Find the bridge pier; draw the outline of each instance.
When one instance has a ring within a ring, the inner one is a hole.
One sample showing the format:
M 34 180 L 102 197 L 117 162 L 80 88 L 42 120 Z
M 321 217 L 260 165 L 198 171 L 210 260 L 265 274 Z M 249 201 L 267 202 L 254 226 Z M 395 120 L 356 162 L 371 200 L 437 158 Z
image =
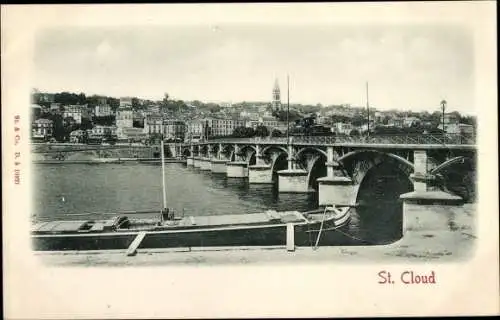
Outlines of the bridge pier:
M 201 158 L 197 156 L 195 156 L 193 162 L 193 166 L 196 168 L 200 168 L 201 166 Z
M 229 161 L 231 162 L 226 162 L 226 173 L 228 178 L 243 178 L 248 177 L 248 172 L 247 163 L 243 161 Z
M 263 164 L 258 164 L 250 166 L 249 165 L 248 171 L 249 183 L 262 184 L 272 184 L 273 182 L 272 178 L 273 174 L 272 170 L 271 165 Z
M 211 158 L 211 169 L 212 173 L 225 173 L 227 172 L 226 167 L 226 163 L 229 161 L 225 159 L 217 159 L 213 158 L 212 160 Z
M 187 166 L 194 166 L 194 158 L 193 156 L 189 156 L 188 158 L 187 156 L 187 160 L 186 162 Z
M 326 205 L 349 206 L 356 206 L 356 198 L 357 192 L 359 185 L 354 185 L 352 180 L 348 177 L 341 176 L 327 177 L 329 176 L 318 179 L 319 184 L 318 197 L 319 206 Z
M 271 165 L 266 163 L 263 156 L 259 144 L 256 147 L 256 164 L 248 167 L 248 171 L 249 183 L 260 184 L 272 184 L 273 182 L 272 178 L 273 174 Z
M 445 231 L 452 230 L 453 226 L 450 223 L 456 214 L 464 214 L 459 210 L 463 204 L 463 200 L 460 196 L 453 195 L 439 189 L 437 182 L 436 177 L 428 173 L 427 152 L 422 150 L 416 150 L 414 153 L 414 173 L 409 176 L 414 185 L 414 191 L 403 194 L 399 198 L 403 200 L 403 232 L 414 231 Z
M 301 169 L 288 169 L 284 170 L 278 171 L 278 191 L 284 193 L 305 193 L 313 191 L 309 189 L 308 180 L 308 171 Z
M 211 171 L 211 162 L 210 158 L 201 158 L 200 161 L 200 170 L 205 171 Z

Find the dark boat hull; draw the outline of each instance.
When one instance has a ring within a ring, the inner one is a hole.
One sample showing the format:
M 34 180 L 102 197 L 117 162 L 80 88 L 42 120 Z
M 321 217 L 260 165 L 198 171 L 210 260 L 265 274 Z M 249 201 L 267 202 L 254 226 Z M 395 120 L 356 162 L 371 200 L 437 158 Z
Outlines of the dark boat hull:
M 269 246 L 286 245 L 287 239 L 287 224 L 276 224 L 272 225 L 250 226 L 233 226 L 217 228 L 196 229 L 157 231 L 148 231 L 138 247 L 139 249 L 156 248 L 202 247 L 239 246 Z M 41 235 L 32 235 L 33 247 L 35 251 L 96 250 L 127 249 L 141 231 L 115 232 L 104 233 Z M 311 223 L 294 225 L 294 242 L 296 246 L 311 246 L 315 244 L 321 225 L 321 221 Z M 328 243 L 323 239 L 331 239 L 331 237 L 324 237 L 326 233 L 336 232 L 332 229 L 344 227 L 348 222 L 339 225 L 332 219 L 324 222 L 323 229 L 319 245 L 332 245 Z

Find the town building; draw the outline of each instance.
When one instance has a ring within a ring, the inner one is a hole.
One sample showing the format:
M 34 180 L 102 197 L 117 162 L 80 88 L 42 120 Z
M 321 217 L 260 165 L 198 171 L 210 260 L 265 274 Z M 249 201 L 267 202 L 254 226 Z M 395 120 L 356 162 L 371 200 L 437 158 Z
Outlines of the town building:
M 186 135 L 185 140 L 190 141 L 194 139 L 195 140 L 200 139 L 204 134 L 204 121 L 196 119 L 197 120 L 190 120 L 186 122 Z
M 178 141 L 184 141 L 186 133 L 186 125 L 183 121 L 171 119 L 166 119 L 163 121 L 164 129 L 164 133 L 165 139 L 170 140 L 172 139 Z
M 82 143 L 84 142 L 84 138 L 86 134 L 86 131 L 82 130 L 75 130 L 70 133 L 70 143 Z
M 405 119 L 404 117 L 403 126 L 406 127 L 411 127 L 417 125 L 419 125 L 421 122 L 419 118 L 415 117 L 406 117 Z
M 375 123 L 382 123 L 383 119 L 384 119 L 384 115 L 383 113 L 379 111 L 375 111 L 374 116 L 373 114 Z
M 277 80 L 276 78 L 272 93 L 272 109 L 275 111 L 281 111 L 282 109 L 281 101 L 280 96 L 280 90 L 278 82 L 278 78 Z
M 133 111 L 131 107 L 121 107 L 117 110 L 116 117 L 116 126 L 119 128 L 132 128 L 133 126 Z
M 151 105 L 149 106 L 148 106 L 146 110 L 151 114 L 153 114 L 160 113 L 160 109 L 161 109 L 159 105 Z
M 61 114 L 61 104 L 59 103 L 51 103 L 50 106 L 49 111 L 50 109 L 50 113 L 55 114 Z
M 471 135 L 474 133 L 474 129 L 472 125 L 462 124 L 461 125 L 459 116 L 455 113 L 445 113 L 447 114 L 441 115 L 440 122 L 437 129 L 443 130 L 447 133 L 452 134 L 466 134 Z M 444 119 L 444 130 L 443 127 L 443 117 Z
M 452 123 L 445 123 L 444 131 L 449 134 L 459 134 L 463 135 L 472 136 L 474 135 L 474 128 L 472 125 L 460 123 L 450 122 Z M 438 124 L 438 129 L 442 130 L 443 127 L 441 123 L 439 126 Z
M 188 127 L 185 122 L 177 119 L 164 119 L 163 115 L 157 114 L 146 116 L 144 123 L 144 127 L 143 132 L 150 137 L 156 134 L 163 134 L 166 140 L 171 139 L 184 141 L 186 136 L 186 132 L 188 131 Z
M 260 124 L 266 127 L 270 128 L 274 128 L 278 126 L 278 121 L 276 118 L 272 117 L 261 117 L 259 120 Z
M 115 126 L 108 126 L 96 125 L 90 130 L 89 135 L 90 138 L 96 138 L 113 137 L 117 137 L 117 127 Z
M 444 116 L 444 124 L 458 124 L 460 121 L 459 115 L 455 113 L 445 113 Z M 443 115 L 441 115 L 440 120 L 441 125 L 443 122 Z
M 353 129 L 353 127 L 351 123 L 347 123 L 337 122 L 333 124 L 334 131 L 338 134 L 342 134 L 349 135 L 350 133 Z
M 245 121 L 238 119 L 227 119 L 205 118 L 205 125 L 209 128 L 210 136 L 228 136 L 232 134 L 235 128 L 240 127 L 245 127 Z
M 162 115 L 158 114 L 149 114 L 151 115 L 147 115 L 144 121 L 144 125 L 143 132 L 147 134 L 149 136 L 156 134 L 160 134 L 162 130 L 161 127 L 163 122 L 163 118 Z
M 259 117 L 259 114 L 260 113 L 251 111 L 244 110 L 239 113 L 239 117 L 244 118 L 254 118 Z
M 120 107 L 132 107 L 132 99 L 134 98 L 130 97 L 121 97 L 120 100 Z
M 32 104 L 31 107 L 31 113 L 32 119 L 36 119 L 37 118 L 41 115 L 43 110 L 42 106 L 41 106 L 37 104 Z
M 32 122 L 32 138 L 35 139 L 43 140 L 45 141 L 50 139 L 53 135 L 53 121 L 49 119 L 38 119 Z
M 402 128 L 404 125 L 404 118 L 399 117 L 395 117 L 388 120 L 388 126 Z
M 82 122 L 82 117 L 84 117 L 84 109 L 86 109 L 86 106 L 78 105 L 69 105 L 64 107 L 63 116 L 63 118 L 72 118 L 74 119 L 76 124 L 81 124 Z
M 257 107 L 258 113 L 263 113 L 267 111 L 268 109 L 268 105 L 266 104 L 262 105 L 258 105 Z
M 94 111 L 94 115 L 97 117 L 105 117 L 114 115 L 114 112 L 110 105 L 106 104 L 99 104 L 95 106 Z
M 144 142 L 147 140 L 148 136 L 143 130 L 143 128 L 125 127 L 117 127 L 116 132 L 118 141 L 123 142 Z

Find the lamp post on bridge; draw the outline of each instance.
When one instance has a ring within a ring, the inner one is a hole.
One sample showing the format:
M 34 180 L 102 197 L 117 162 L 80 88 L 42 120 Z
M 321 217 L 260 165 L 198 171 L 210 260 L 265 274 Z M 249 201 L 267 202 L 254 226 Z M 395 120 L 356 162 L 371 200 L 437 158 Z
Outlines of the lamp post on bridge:
M 442 111 L 442 121 L 443 139 L 443 144 L 445 144 L 446 133 L 445 126 L 445 113 L 447 102 L 446 100 L 442 100 L 440 103 Z

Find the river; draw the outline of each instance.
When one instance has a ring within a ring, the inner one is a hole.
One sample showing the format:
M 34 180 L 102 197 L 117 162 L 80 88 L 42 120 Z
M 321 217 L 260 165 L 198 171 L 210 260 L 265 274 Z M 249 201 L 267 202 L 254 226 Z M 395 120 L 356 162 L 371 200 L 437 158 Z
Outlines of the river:
M 58 219 L 89 219 L 102 218 L 104 213 L 127 211 L 155 210 L 159 211 L 162 206 L 161 165 L 155 164 L 124 163 L 126 164 L 34 164 L 34 188 L 33 216 L 35 221 L 44 221 Z M 168 206 L 180 214 L 184 209 L 185 215 L 227 214 L 261 212 L 271 209 L 304 211 L 318 208 L 317 193 L 299 194 L 278 193 L 276 185 L 251 185 L 246 178 L 228 178 L 223 174 L 214 174 L 177 163 L 165 164 Z M 393 190 L 391 199 L 387 199 L 388 191 L 381 192 L 367 193 L 369 201 L 364 200 L 365 206 L 354 210 L 347 232 L 349 236 L 344 235 L 340 244 L 385 244 L 401 238 L 401 204 L 394 200 L 394 194 L 398 194 L 398 190 Z M 378 177 L 374 181 L 382 179 Z

